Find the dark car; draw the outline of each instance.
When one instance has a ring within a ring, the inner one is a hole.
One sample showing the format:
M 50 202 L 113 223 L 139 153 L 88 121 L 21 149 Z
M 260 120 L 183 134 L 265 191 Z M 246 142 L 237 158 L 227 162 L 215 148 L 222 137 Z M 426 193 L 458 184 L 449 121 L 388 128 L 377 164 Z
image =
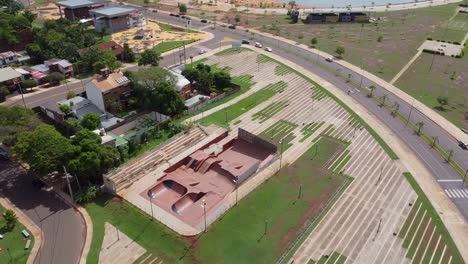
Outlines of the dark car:
M 249 45 L 250 43 L 251 42 L 245 39 L 244 38 L 241 42 L 242 44 L 246 44 Z
M 207 23 L 207 20 L 206 19 L 202 19 L 201 22 L 202 23 Z
M 176 17 L 180 17 L 180 15 L 178 14 L 173 15 Z
M 157 13 L 158 11 L 155 9 L 152 10 L 153 13 Z
M 236 29 L 236 26 L 234 25 L 229 25 L 228 28 L 231 29 Z
M 170 13 L 169 16 L 175 16 L 175 14 L 174 13 Z
M 459 141 L 458 143 L 461 148 L 465 150 L 468 150 L 468 142 Z
M 184 19 L 187 17 L 184 15 L 179 16 Z

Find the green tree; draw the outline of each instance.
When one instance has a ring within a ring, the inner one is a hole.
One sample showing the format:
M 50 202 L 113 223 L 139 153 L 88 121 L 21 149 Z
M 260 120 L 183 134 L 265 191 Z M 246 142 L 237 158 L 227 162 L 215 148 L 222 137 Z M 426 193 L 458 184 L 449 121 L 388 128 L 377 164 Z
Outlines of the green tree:
M 30 170 L 39 174 L 42 175 L 55 171 L 61 171 L 63 165 L 65 165 L 68 158 L 76 153 L 77 149 L 71 145 L 70 141 L 59 133 L 53 126 L 47 125 L 41 125 L 31 132 L 23 132 L 18 138 L 16 143 L 13 148 L 13 152 L 19 160 L 30 165 Z
M 345 48 L 342 46 L 338 46 L 335 51 L 335 52 L 338 56 L 339 58 L 343 58 L 342 57 L 345 53 Z
M 49 83 L 50 86 L 55 86 L 59 85 L 61 81 L 65 79 L 65 77 L 62 73 L 56 72 L 54 72 L 48 75 L 49 76 L 44 77 L 45 81 Z
M 159 65 L 159 61 L 162 59 L 160 55 L 156 50 L 152 49 L 146 49 L 141 55 L 141 57 L 138 63 L 138 65 L 146 65 L 157 66 Z
M 62 113 L 67 117 L 68 116 L 72 113 L 72 110 L 69 105 L 65 104 L 61 105 L 60 104 L 59 108 Z
M 122 65 L 123 64 L 119 61 L 118 60 L 116 56 L 112 51 L 108 50 L 107 50 L 103 52 L 102 57 L 101 59 L 103 63 L 110 71 L 114 71 L 121 67 Z
M 214 73 L 213 78 L 214 76 L 214 83 L 216 87 L 218 90 L 222 90 L 222 89 L 230 86 L 231 82 L 231 77 L 229 73 L 222 71 Z
M 185 3 L 181 3 L 179 6 L 179 12 L 182 13 L 187 13 L 187 5 Z
M 3 86 L 1 87 L 0 88 L 0 103 L 6 100 L 6 96 L 10 94 L 10 92 L 8 88 Z
M 135 54 L 131 48 L 130 48 L 128 43 L 124 43 L 123 49 L 123 56 L 125 61 L 128 62 L 134 62 L 135 60 Z
M 24 88 L 26 89 L 35 87 L 39 84 L 34 80 L 24 80 L 21 84 L 23 88 Z
M 66 98 L 67 100 L 73 98 L 77 96 L 77 94 L 75 90 L 71 90 L 67 92 Z
M 440 108 L 440 109 L 444 110 L 446 105 L 448 105 L 449 101 L 448 97 L 444 96 L 438 96 L 437 99 L 438 104 L 439 102 Z
M 318 40 L 317 37 L 315 37 L 311 39 L 311 44 L 313 47 L 318 44 Z
M 107 99 L 106 98 L 105 106 L 106 104 L 107 108 L 110 112 L 115 114 L 121 112 L 123 109 L 123 107 L 119 99 L 115 97 L 111 97 Z
M 241 17 L 239 13 L 237 13 L 234 18 L 234 20 L 237 22 L 235 23 L 239 23 L 241 19 Z
M 101 127 L 101 120 L 99 116 L 97 114 L 93 113 L 88 113 L 84 115 L 82 120 L 81 121 L 81 126 L 85 128 L 90 130 L 94 130 Z
M 417 128 L 417 134 L 420 135 L 421 131 L 421 130 L 423 127 L 425 123 L 421 121 L 419 122 L 418 122 L 415 124 Z
M 9 107 L 0 105 L 0 141 L 8 145 L 13 145 L 17 137 L 22 133 L 26 131 L 30 131 L 34 130 L 37 126 L 41 124 L 35 113 L 30 109 L 25 108 L 20 106 L 15 106 Z
M 9 209 L 5 211 L 4 216 L 3 214 L 6 223 L 5 225 L 6 229 L 10 231 L 13 230 L 16 225 L 17 221 L 17 217 L 13 210 Z
M 63 123 L 65 130 L 65 132 L 68 137 L 73 135 L 77 132 L 82 129 L 82 127 L 79 120 L 75 118 L 66 118 Z

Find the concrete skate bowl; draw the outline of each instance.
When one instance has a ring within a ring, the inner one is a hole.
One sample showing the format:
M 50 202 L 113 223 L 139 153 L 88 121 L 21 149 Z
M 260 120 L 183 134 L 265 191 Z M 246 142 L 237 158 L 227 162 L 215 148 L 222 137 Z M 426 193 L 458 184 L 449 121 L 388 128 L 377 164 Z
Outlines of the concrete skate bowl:
M 180 199 L 175 203 L 171 207 L 174 212 L 182 216 L 184 211 L 192 206 L 203 197 L 207 194 L 203 192 L 198 192 L 200 193 L 189 193 Z
M 153 199 L 156 199 L 160 201 L 165 203 L 178 200 L 187 193 L 187 188 L 173 180 L 165 180 L 153 187 L 149 192 Z

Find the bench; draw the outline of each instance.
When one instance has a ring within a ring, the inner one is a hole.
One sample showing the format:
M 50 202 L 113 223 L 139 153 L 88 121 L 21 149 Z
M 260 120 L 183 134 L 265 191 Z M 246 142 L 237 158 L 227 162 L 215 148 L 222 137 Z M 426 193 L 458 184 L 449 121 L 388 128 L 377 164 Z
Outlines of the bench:
M 25 230 L 21 230 L 23 231 L 21 232 L 24 237 L 27 238 L 30 236 L 29 232 L 28 231 L 24 229 Z
M 31 242 L 31 241 L 29 238 L 27 241 L 24 249 L 27 250 L 29 249 Z

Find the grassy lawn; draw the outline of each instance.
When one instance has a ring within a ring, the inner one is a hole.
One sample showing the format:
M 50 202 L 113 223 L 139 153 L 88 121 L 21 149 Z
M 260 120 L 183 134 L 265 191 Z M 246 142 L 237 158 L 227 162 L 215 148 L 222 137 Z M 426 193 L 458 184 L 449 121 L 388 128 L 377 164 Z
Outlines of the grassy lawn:
M 435 251 L 435 264 L 441 256 L 441 251 L 436 247 L 436 243 L 434 240 L 441 236 L 441 240 L 439 244 L 446 245 L 447 247 L 444 259 L 448 256 L 452 256 L 452 263 L 463 263 L 463 259 L 458 250 L 454 242 L 439 215 L 415 180 L 410 173 L 405 172 L 404 175 L 412 187 L 418 195 L 418 199 L 403 226 L 399 234 L 399 237 L 404 238 L 404 236 L 407 232 L 406 238 L 403 242 L 403 247 L 408 249 L 407 257 L 419 263 L 420 260 L 429 259 Z M 428 235 L 423 236 L 424 230 L 427 225 L 429 230 L 432 230 L 435 225 L 436 229 L 434 236 L 436 237 L 430 240 Z M 427 244 L 431 245 L 424 256 L 421 248 L 425 249 Z M 419 251 L 416 247 L 419 241 L 422 241 Z M 420 204 L 421 207 L 416 215 L 416 209 Z M 412 225 L 410 225 L 414 215 L 416 218 Z M 421 225 L 417 231 L 417 225 L 422 220 Z M 415 241 L 411 246 L 410 243 L 414 236 Z
M 250 96 L 241 100 L 233 105 L 229 106 L 222 110 L 216 112 L 200 120 L 201 124 L 206 125 L 215 124 L 224 127 L 229 128 L 229 122 L 252 109 L 257 105 L 267 100 L 273 96 L 286 87 L 287 84 L 281 81 L 267 86 Z
M 6 223 L 3 217 L 3 213 L 7 210 L 0 206 L 0 234 L 4 234 L 4 238 L 0 242 L 0 263 L 26 263 L 30 253 L 30 251 L 33 247 L 34 241 L 33 237 L 28 238 L 32 240 L 28 251 L 23 248 L 26 244 L 27 239 L 22 236 L 21 231 L 26 228 L 20 223 L 18 221 L 15 227 L 12 231 L 5 232 L 4 227 Z
M 468 128 L 468 101 L 468 68 L 468 48 L 465 48 L 465 56 L 461 58 L 455 58 L 444 56 L 440 56 L 424 53 L 416 60 L 400 78 L 396 83 L 396 86 L 416 98 L 423 103 L 436 111 L 460 128 Z M 442 109 L 436 99 L 440 96 L 446 96 L 450 104 Z M 432 70 L 429 68 L 433 60 Z
M 104 232 L 104 223 L 108 222 L 115 226 L 146 249 L 152 254 L 167 263 L 253 263 L 274 263 L 291 243 L 306 228 L 305 223 L 316 216 L 333 194 L 348 179 L 340 175 L 331 176 L 332 172 L 323 169 L 324 165 L 338 152 L 342 151 L 341 143 L 323 137 L 317 142 L 320 151 L 316 153 L 314 147 L 309 150 L 294 163 L 286 167 L 239 202 L 238 206 L 231 209 L 219 220 L 209 228 L 208 233 L 192 238 L 183 238 L 156 221 L 151 221 L 149 217 L 128 203 L 112 197 L 105 195 L 85 207 L 93 220 L 93 238 L 90 252 L 88 258 L 88 263 L 97 263 Z M 267 220 L 267 231 L 265 235 L 265 220 Z M 302 185 L 300 199 L 298 193 Z M 242 224 L 238 223 L 242 218 Z
M 262 132 L 259 136 L 275 144 L 281 152 L 285 152 L 290 146 L 293 146 L 289 142 L 293 140 L 296 137 L 291 132 L 299 125 L 284 120 L 280 120 Z M 282 144 L 281 142 L 282 139 Z
M 161 30 L 169 32 L 183 32 L 194 33 L 198 33 L 198 31 L 188 29 L 190 30 L 180 27 L 172 26 L 172 25 L 159 22 L 156 24 L 158 24 Z
M 194 39 L 189 39 L 191 40 L 181 41 L 175 41 L 163 42 L 159 44 L 158 43 L 154 49 L 155 50 L 161 54 L 168 51 L 187 45 L 196 41 L 198 41 Z

